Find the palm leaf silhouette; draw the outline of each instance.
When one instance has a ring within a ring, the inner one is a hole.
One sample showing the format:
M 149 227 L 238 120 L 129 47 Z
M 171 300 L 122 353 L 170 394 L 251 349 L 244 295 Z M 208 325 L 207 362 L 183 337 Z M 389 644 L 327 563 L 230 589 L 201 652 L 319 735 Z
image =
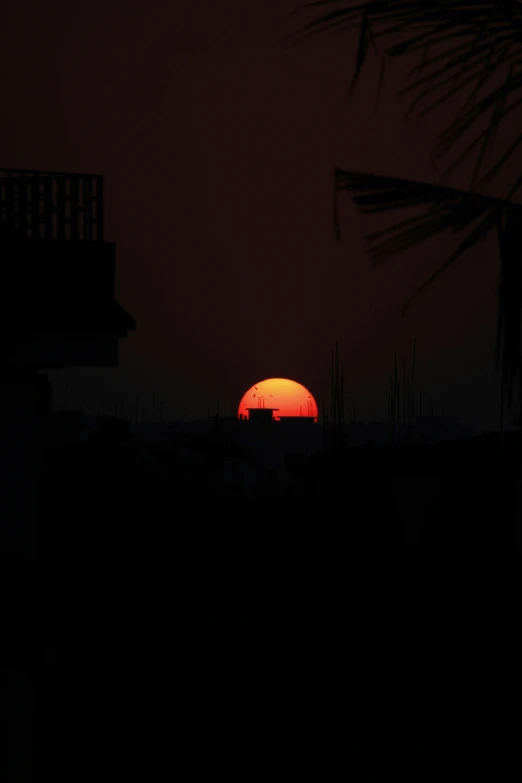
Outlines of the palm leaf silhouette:
M 357 3 L 335 0 L 317 0 L 304 4 L 292 13 L 315 10 L 319 15 L 285 38 L 289 44 L 295 44 L 315 35 L 334 30 L 359 29 L 359 39 L 350 95 L 360 78 L 371 44 L 374 52 L 383 40 L 401 39 L 382 47 L 383 58 L 379 86 L 380 91 L 386 65 L 390 60 L 412 52 L 421 54 L 420 62 L 411 69 L 409 84 L 398 94 L 412 96 L 405 117 L 416 111 L 418 116 L 424 116 L 456 96 L 462 96 L 463 104 L 455 119 L 441 131 L 434 152 L 437 159 L 446 156 L 467 132 L 475 136 L 446 173 L 445 178 L 472 155 L 476 154 L 476 164 L 471 187 L 483 187 L 491 182 L 522 145 L 521 133 L 502 158 L 484 174 L 483 180 L 478 181 L 479 169 L 484 163 L 501 123 L 510 120 L 514 111 L 522 106 L 522 0 L 460 0 L 369 0 Z M 473 130 L 481 127 L 487 118 L 487 129 Z M 522 180 L 516 182 L 515 193 L 522 185 Z
M 425 208 L 423 213 L 367 235 L 371 259 L 377 265 L 445 231 L 462 232 L 466 230 L 466 235 L 455 251 L 406 301 L 400 311 L 403 316 L 414 301 L 467 251 L 472 250 L 493 231 L 497 232 L 501 265 L 501 273 L 496 350 L 497 366 L 501 365 L 503 388 L 510 410 L 514 385 L 521 372 L 522 268 L 520 261 L 520 250 L 522 246 L 522 206 L 509 201 L 467 191 L 403 179 L 345 171 L 337 168 L 334 173 L 334 220 L 337 239 L 340 240 L 338 208 L 338 193 L 345 191 L 352 192 L 355 205 L 365 214 L 374 214 L 409 208 Z
M 420 60 L 410 71 L 408 84 L 399 94 L 412 97 L 406 116 L 414 112 L 423 117 L 457 95 L 464 101 L 452 122 L 439 133 L 434 152 L 435 160 L 444 157 L 464 138 L 468 142 L 465 150 L 449 165 L 436 185 L 335 169 L 334 173 L 335 227 L 339 239 L 337 196 L 340 191 L 352 191 L 357 206 L 365 213 L 376 213 L 412 207 L 425 208 L 423 214 L 397 223 L 391 227 L 368 236 L 371 254 L 376 265 L 444 231 L 467 232 L 456 251 L 412 294 L 401 310 L 402 316 L 417 298 L 467 251 L 471 250 L 496 229 L 501 263 L 497 337 L 497 366 L 502 365 L 502 414 L 505 399 L 511 409 L 514 382 L 519 379 L 519 394 L 522 402 L 521 356 L 522 278 L 522 207 L 511 202 L 522 186 L 522 173 L 517 178 L 504 200 L 481 194 L 511 161 L 522 146 L 522 133 L 518 133 L 515 138 L 484 174 L 479 177 L 501 125 L 512 122 L 514 112 L 522 106 L 522 0 L 369 0 L 357 3 L 338 0 L 315 0 L 304 4 L 294 12 L 314 10 L 316 17 L 286 38 L 291 44 L 326 31 L 359 29 L 359 37 L 351 95 L 360 77 L 371 46 L 379 54 L 378 45 L 384 41 L 378 90 L 380 91 L 387 62 L 408 53 L 419 52 Z M 445 187 L 448 177 L 472 156 L 476 156 L 469 191 Z

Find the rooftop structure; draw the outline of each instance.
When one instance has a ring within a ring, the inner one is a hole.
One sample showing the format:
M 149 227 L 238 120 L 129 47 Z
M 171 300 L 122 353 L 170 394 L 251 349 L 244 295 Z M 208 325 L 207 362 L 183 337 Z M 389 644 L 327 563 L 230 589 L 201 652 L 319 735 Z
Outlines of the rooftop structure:
M 118 341 L 136 326 L 134 320 L 115 300 L 115 244 L 104 240 L 103 207 L 103 178 L 98 175 L 0 169 L 0 254 L 3 274 L 1 318 L 3 344 L 3 366 L 11 376 L 19 368 L 35 370 L 59 368 L 70 365 L 113 366 L 118 362 Z
M 278 408 L 258 407 L 248 407 L 247 409 L 249 416 L 248 421 L 258 423 L 263 423 L 271 421 L 275 421 L 273 416 L 273 412 L 279 410 Z

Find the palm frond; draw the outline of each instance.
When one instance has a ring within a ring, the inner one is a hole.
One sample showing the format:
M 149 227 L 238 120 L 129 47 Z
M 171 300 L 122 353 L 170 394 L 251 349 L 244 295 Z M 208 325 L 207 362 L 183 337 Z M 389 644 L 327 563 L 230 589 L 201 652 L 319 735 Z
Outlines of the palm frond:
M 334 194 L 345 191 L 352 192 L 354 203 L 365 214 L 378 214 L 408 207 L 425 209 L 423 213 L 366 236 L 373 262 L 379 264 L 446 231 L 460 232 L 467 229 L 467 234 L 457 248 L 419 288 L 413 292 L 401 309 L 401 315 L 405 315 L 412 303 L 423 293 L 466 252 L 478 246 L 492 231 L 497 230 L 501 265 L 501 281 L 499 303 L 497 337 L 497 366 L 501 363 L 503 384 L 509 409 L 512 404 L 513 389 L 517 378 L 521 381 L 522 342 L 521 337 L 522 315 L 522 265 L 520 261 L 520 249 L 522 245 L 522 207 L 504 200 L 472 192 L 404 179 L 385 177 L 336 169 L 334 173 Z M 337 239 L 340 238 L 337 198 L 333 205 Z M 522 395 L 522 382 L 519 387 Z
M 436 233 L 448 230 L 459 231 L 492 211 L 497 213 L 511 205 L 504 200 L 458 189 L 405 179 L 345 171 L 338 168 L 334 171 L 334 183 L 335 193 L 348 191 L 354 194 L 354 202 L 362 213 L 373 214 L 412 207 L 426 207 L 425 214 L 404 221 L 391 227 L 369 235 L 370 251 L 373 261 L 377 264 L 431 237 Z
M 360 21 L 359 40 L 354 73 L 350 89 L 350 96 L 353 96 L 354 91 L 363 67 L 364 63 L 370 43 L 373 43 L 373 35 L 367 13 L 363 10 Z
M 501 123 L 505 123 L 509 115 L 522 107 L 522 95 L 517 98 L 514 93 L 522 90 L 522 72 L 514 75 L 514 68 L 510 66 L 504 84 L 493 90 L 479 102 L 460 114 L 450 126 L 440 135 L 435 150 L 435 155 L 439 158 L 448 153 L 483 116 L 490 113 L 490 120 L 485 130 L 480 132 L 473 140 L 468 142 L 466 149 L 445 172 L 444 181 L 466 159 L 477 150 L 478 154 L 470 187 L 487 187 L 498 175 L 522 143 L 522 134 L 518 134 L 515 140 L 485 173 L 480 180 L 477 179 L 487 151 L 492 145 Z
M 334 213 L 337 237 L 340 237 L 337 198 L 340 191 L 351 191 L 358 208 L 365 213 L 376 214 L 409 207 L 424 208 L 422 213 L 367 236 L 373 261 L 377 264 L 445 231 L 467 232 L 456 251 L 415 291 L 402 308 L 403 316 L 414 301 L 467 251 L 472 250 L 496 228 L 500 255 L 501 276 L 497 336 L 497 364 L 502 364 L 503 398 L 511 408 L 514 383 L 518 377 L 522 405 L 522 348 L 521 329 L 522 307 L 522 265 L 519 258 L 522 245 L 522 207 L 510 201 L 522 187 L 522 175 L 518 176 L 506 199 L 497 199 L 480 194 L 512 160 L 522 144 L 522 133 L 518 134 L 488 170 L 479 178 L 500 127 L 512 121 L 514 113 L 522 107 L 522 0 L 368 0 L 362 3 L 343 0 L 313 0 L 302 5 L 300 10 L 316 13 L 316 17 L 289 38 L 295 42 L 327 31 L 360 29 L 351 95 L 362 74 L 371 44 L 375 51 L 380 50 L 384 61 L 418 52 L 421 60 L 410 70 L 410 82 L 400 94 L 411 98 L 408 114 L 427 115 L 457 95 L 463 102 L 453 121 L 440 133 L 432 158 L 432 167 L 437 170 L 436 160 L 444 158 L 466 137 L 467 147 L 448 167 L 438 185 L 337 170 L 334 174 Z M 444 186 L 447 177 L 472 156 L 476 155 L 470 192 Z M 384 63 L 379 78 L 379 91 L 384 74 Z
M 421 0 L 368 0 L 364 3 L 351 3 L 346 0 L 317 0 L 303 4 L 301 11 L 316 12 L 317 16 L 288 38 L 293 42 L 332 30 L 360 29 L 354 74 L 350 91 L 351 95 L 361 75 L 371 42 L 376 50 L 380 39 L 400 38 L 399 42 L 389 43 L 383 49 L 383 56 L 389 59 L 418 51 L 422 54 L 421 61 L 410 71 L 411 83 L 399 93 L 413 96 L 406 116 L 415 111 L 423 117 L 457 95 L 462 95 L 464 104 L 455 121 L 440 134 L 435 154 L 439 158 L 447 155 L 462 136 L 484 118 L 489 116 L 489 127 L 485 134 L 481 133 L 471 147 L 478 157 L 473 178 L 474 184 L 499 125 L 520 103 L 518 95 L 522 88 L 522 0 Z M 504 71 L 506 75 L 500 87 L 495 86 L 496 75 Z M 452 165 L 452 172 L 471 153 L 467 152 Z M 499 171 L 497 166 L 486 174 L 490 181 Z

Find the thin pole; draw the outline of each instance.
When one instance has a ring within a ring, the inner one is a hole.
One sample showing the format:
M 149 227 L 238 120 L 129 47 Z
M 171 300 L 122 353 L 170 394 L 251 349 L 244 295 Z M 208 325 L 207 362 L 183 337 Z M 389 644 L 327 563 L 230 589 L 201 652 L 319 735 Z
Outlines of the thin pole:
M 414 339 L 413 355 L 412 364 L 412 371 L 411 394 L 412 418 L 412 434 L 415 427 L 415 393 L 414 389 L 415 371 L 416 349 L 416 336 Z
M 410 441 L 411 433 L 411 402 L 410 398 L 411 394 L 411 385 L 409 377 L 406 383 L 406 440 Z
M 407 413 L 406 404 L 407 396 L 406 381 L 405 360 L 405 356 L 403 355 L 402 371 L 403 379 L 403 443 L 406 439 L 407 431 Z
M 390 375 L 390 387 L 388 391 L 389 409 L 389 440 L 391 444 L 393 440 L 393 399 L 392 395 L 393 387 L 392 382 L 392 378 Z
M 502 373 L 501 386 L 501 391 L 500 414 L 500 432 L 503 433 L 504 429 L 504 386 L 505 388 L 504 379 L 504 373 Z
M 337 339 L 335 348 L 336 354 L 336 360 L 335 383 L 335 419 L 336 425 L 339 425 L 339 367 L 338 344 Z
M 340 404 L 341 412 L 340 410 L 341 425 L 344 429 L 344 364 L 342 364 L 341 369 L 341 397 Z
M 330 421 L 334 424 L 334 351 L 332 348 L 331 363 L 331 376 L 330 397 Z
M 401 422 L 400 399 L 400 389 L 398 381 L 397 358 L 397 354 L 395 351 L 395 392 L 397 407 L 397 414 L 398 434 L 398 444 L 401 440 Z

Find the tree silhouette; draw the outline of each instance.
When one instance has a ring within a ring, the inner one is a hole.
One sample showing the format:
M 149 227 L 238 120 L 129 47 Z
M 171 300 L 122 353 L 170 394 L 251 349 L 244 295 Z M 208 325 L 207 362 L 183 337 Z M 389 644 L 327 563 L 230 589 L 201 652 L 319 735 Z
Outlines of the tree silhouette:
M 313 8 L 319 14 L 285 39 L 292 44 L 326 31 L 358 29 L 359 39 L 354 73 L 349 92 L 352 96 L 371 48 L 382 59 L 377 94 L 381 92 L 387 66 L 393 58 L 418 52 L 419 60 L 409 73 L 410 81 L 398 94 L 412 96 L 407 115 L 425 116 L 457 96 L 462 97 L 462 105 L 453 120 L 439 134 L 432 156 L 432 164 L 436 174 L 436 161 L 446 158 L 459 142 L 468 142 L 465 149 L 448 164 L 436 184 L 334 169 L 334 214 L 336 238 L 340 240 L 337 195 L 345 190 L 354 194 L 354 202 L 361 211 L 372 214 L 410 208 L 423 208 L 423 214 L 399 221 L 387 228 L 366 236 L 375 265 L 445 231 L 464 232 L 465 236 L 456 250 L 408 299 L 401 310 L 403 317 L 413 301 L 466 252 L 473 249 L 492 232 L 496 232 L 500 257 L 500 277 L 496 353 L 496 365 L 502 369 L 501 423 L 505 404 L 511 409 L 514 389 L 518 379 L 519 397 L 522 401 L 521 319 L 522 311 L 522 205 L 513 201 L 522 187 L 522 171 L 504 198 L 495 198 L 484 192 L 497 180 L 499 173 L 516 162 L 515 156 L 522 144 L 521 131 L 488 168 L 485 163 L 500 126 L 511 125 L 522 100 L 522 0 L 369 0 L 357 3 L 339 0 L 317 0 L 301 5 L 291 16 Z M 446 187 L 447 178 L 474 157 L 474 167 L 468 189 L 462 190 Z M 381 52 L 377 45 L 382 41 L 386 42 Z

